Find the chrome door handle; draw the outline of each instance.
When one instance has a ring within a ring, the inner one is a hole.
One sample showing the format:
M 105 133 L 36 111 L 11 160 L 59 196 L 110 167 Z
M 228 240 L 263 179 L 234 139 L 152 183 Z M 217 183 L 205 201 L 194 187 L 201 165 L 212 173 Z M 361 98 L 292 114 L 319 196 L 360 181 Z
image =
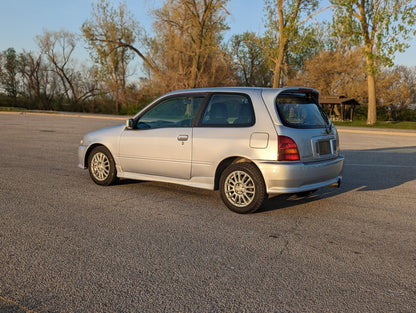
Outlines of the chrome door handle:
M 177 140 L 180 141 L 187 141 L 188 139 L 188 135 L 178 135 Z

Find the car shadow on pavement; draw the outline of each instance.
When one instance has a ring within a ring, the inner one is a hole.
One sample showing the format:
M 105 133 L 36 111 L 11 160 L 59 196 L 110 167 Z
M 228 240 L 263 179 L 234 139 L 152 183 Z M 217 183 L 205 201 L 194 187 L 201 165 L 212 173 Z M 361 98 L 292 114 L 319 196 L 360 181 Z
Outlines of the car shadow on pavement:
M 320 199 L 332 196 L 335 192 L 322 192 L 323 189 L 315 192 L 309 195 L 303 196 L 298 195 L 294 194 L 283 194 L 270 197 L 263 205 L 260 209 L 254 213 L 261 213 L 283 209 L 293 207 L 298 205 L 310 203 L 319 199 Z
M 119 186 L 123 185 L 127 185 L 138 184 L 145 183 L 148 181 L 138 180 L 126 179 L 122 178 L 124 179 L 119 179 L 115 184 L 115 185 L 119 185 Z
M 416 180 L 416 164 L 415 160 L 416 150 L 416 146 L 410 146 L 406 147 L 400 147 L 364 150 L 347 150 L 341 151 L 345 158 L 344 162 L 343 177 L 340 188 L 323 188 L 307 196 L 297 196 L 294 194 L 285 194 L 271 197 L 258 212 L 265 212 L 287 208 L 307 203 L 311 203 L 317 200 L 333 197 L 340 194 L 351 192 L 377 191 L 395 188 L 409 182 Z
M 416 146 L 409 146 L 407 147 L 399 147 L 364 150 L 348 150 L 342 151 L 345 157 L 343 175 L 343 191 L 355 190 L 360 191 L 372 191 L 391 189 L 416 179 L 416 164 L 415 160 L 416 152 Z
M 270 197 L 265 203 L 256 213 L 272 211 L 292 207 L 303 204 L 312 203 L 317 200 L 325 199 L 349 192 L 375 191 L 394 188 L 408 182 L 416 179 L 416 164 L 415 160 L 416 150 L 416 146 L 362 150 L 343 150 L 342 153 L 345 156 L 342 182 L 340 188 L 323 188 L 309 195 L 284 194 Z M 147 183 L 146 186 L 154 186 L 161 189 L 164 185 L 167 190 L 176 190 L 176 192 L 192 193 L 194 188 L 184 186 L 127 179 L 120 179 L 116 185 L 133 185 Z M 196 196 L 200 193 L 195 191 Z

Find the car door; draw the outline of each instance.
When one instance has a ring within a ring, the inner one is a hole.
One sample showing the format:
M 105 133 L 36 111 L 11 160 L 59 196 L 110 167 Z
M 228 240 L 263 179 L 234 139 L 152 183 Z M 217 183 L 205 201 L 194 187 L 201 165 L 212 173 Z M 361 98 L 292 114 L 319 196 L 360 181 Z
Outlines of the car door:
M 268 137 L 262 140 L 268 134 L 260 133 L 263 137 L 258 140 L 259 136 L 255 132 L 255 118 L 253 106 L 249 95 L 238 93 L 223 93 L 217 92 L 211 94 L 206 106 L 203 111 L 198 125 L 194 130 L 192 175 L 205 177 L 214 176 L 216 167 L 220 161 L 229 157 L 244 156 L 258 157 L 257 153 L 261 153 L 267 146 Z
M 192 96 L 186 95 L 184 96 L 175 96 L 164 99 L 157 103 L 137 118 L 135 129 L 125 129 L 122 134 L 120 140 L 119 155 L 122 171 L 127 172 L 183 179 L 189 179 L 191 174 L 191 164 L 193 137 L 193 132 L 192 123 L 198 109 L 204 98 L 203 94 Z

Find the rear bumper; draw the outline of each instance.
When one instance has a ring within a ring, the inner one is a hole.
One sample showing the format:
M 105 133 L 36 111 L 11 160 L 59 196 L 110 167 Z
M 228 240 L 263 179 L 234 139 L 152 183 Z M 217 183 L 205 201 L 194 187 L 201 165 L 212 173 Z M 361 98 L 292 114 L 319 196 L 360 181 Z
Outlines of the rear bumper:
M 317 189 L 329 186 L 337 185 L 341 182 L 344 157 L 339 155 L 337 158 L 323 161 L 307 163 L 298 162 L 294 163 L 290 162 L 261 162 L 257 164 L 262 172 L 266 185 L 268 194 L 273 194 L 294 193 Z

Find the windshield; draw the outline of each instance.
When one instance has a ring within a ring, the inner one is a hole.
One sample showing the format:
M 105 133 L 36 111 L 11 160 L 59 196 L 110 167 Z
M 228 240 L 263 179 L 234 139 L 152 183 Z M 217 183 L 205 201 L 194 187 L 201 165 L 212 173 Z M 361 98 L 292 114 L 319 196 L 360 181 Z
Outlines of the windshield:
M 325 128 L 329 126 L 329 120 L 326 114 L 318 104 L 314 100 L 313 94 L 305 93 L 287 93 L 285 94 L 280 94 L 276 99 L 276 107 L 282 122 L 286 126 L 296 128 Z

